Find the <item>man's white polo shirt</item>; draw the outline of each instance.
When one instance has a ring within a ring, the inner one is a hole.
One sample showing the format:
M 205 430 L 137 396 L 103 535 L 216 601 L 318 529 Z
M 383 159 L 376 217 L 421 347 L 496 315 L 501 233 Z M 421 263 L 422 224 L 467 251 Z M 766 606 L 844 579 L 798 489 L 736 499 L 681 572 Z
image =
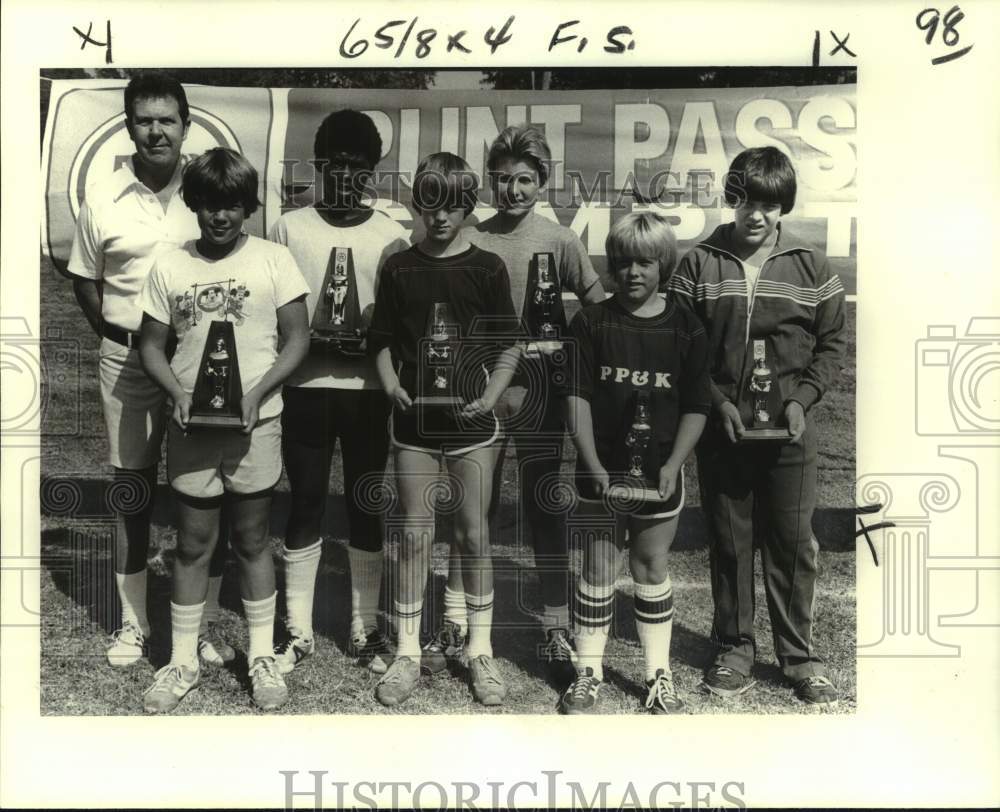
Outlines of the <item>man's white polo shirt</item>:
M 105 321 L 126 330 L 139 331 L 143 311 L 137 305 L 138 296 L 150 272 L 156 253 L 178 247 L 200 235 L 195 214 L 187 207 L 177 190 L 171 197 L 165 211 L 155 194 L 137 178 L 131 158 L 106 181 L 99 181 L 87 189 L 77 222 L 68 267 L 70 273 L 80 277 L 103 280 L 102 316 Z M 181 173 L 183 160 L 175 172 Z

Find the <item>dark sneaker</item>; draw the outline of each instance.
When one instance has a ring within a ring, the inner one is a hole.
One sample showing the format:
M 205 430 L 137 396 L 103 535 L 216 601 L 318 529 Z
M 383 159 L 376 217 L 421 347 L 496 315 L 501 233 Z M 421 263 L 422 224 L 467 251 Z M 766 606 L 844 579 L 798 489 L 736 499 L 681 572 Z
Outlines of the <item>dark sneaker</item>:
M 360 636 L 350 641 L 349 648 L 350 655 L 356 659 L 359 665 L 366 665 L 371 672 L 378 674 L 385 674 L 393 660 L 394 656 L 386 638 L 377 628 L 365 636 Z
M 839 693 L 830 680 L 825 676 L 816 675 L 807 677 L 795 683 L 794 688 L 795 696 L 804 703 L 811 705 L 832 708 L 836 707 L 839 699 Z
M 376 685 L 375 690 L 375 696 L 380 703 L 387 706 L 395 706 L 400 704 L 410 697 L 420 678 L 420 666 L 410 657 L 402 656 L 396 658 Z
M 313 654 L 315 650 L 315 642 L 312 636 L 306 637 L 290 631 L 290 638 L 274 648 L 274 655 L 278 673 L 284 675 L 290 673 L 302 661 Z
M 684 704 L 677 694 L 672 678 L 672 673 L 659 669 L 656 673 L 656 677 L 646 683 L 648 694 L 645 705 L 654 715 L 678 713 L 683 709 Z
M 460 658 L 465 642 L 465 637 L 459 625 L 446 619 L 434 637 L 423 647 L 420 666 L 425 673 L 433 675 L 445 670 L 449 662 Z
M 742 674 L 726 666 L 713 666 L 704 675 L 702 685 L 709 692 L 724 697 L 732 697 L 741 695 L 754 686 L 755 680 L 750 676 Z
M 474 697 L 482 704 L 488 706 L 501 705 L 506 696 L 506 688 L 501 675 L 494 659 L 486 655 L 481 655 L 469 661 L 469 680 Z
M 260 709 L 266 711 L 276 710 L 286 703 L 288 696 L 287 688 L 278 668 L 275 658 L 271 657 L 257 657 L 249 669 L 249 676 L 251 683 L 251 694 L 253 702 Z
M 234 660 L 236 656 L 235 649 L 221 637 L 216 627 L 210 625 L 209 629 L 199 635 L 198 646 L 198 653 L 201 661 L 211 666 L 222 667 Z
M 570 685 L 576 678 L 577 672 L 575 665 L 576 655 L 566 630 L 562 628 L 553 628 L 547 631 L 547 639 L 539 653 L 540 659 L 544 665 L 551 681 L 560 688 Z
M 604 683 L 594 676 L 593 668 L 587 667 L 578 673 L 576 678 L 563 694 L 560 700 L 559 707 L 562 713 L 571 715 L 578 714 L 592 714 L 598 712 L 600 705 L 600 694 Z

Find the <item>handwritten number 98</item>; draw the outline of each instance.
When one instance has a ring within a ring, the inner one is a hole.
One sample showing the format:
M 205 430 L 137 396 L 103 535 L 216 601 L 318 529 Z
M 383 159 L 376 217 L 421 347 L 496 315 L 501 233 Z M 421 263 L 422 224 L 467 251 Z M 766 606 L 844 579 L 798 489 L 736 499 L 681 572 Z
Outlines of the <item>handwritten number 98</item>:
M 959 41 L 960 37 L 956 27 L 965 15 L 956 4 L 947 12 L 942 19 L 938 10 L 934 8 L 927 8 L 920 12 L 915 20 L 918 28 L 927 32 L 925 40 L 928 45 L 932 42 L 937 30 L 939 22 L 943 22 L 942 37 L 944 44 L 950 47 L 956 45 Z

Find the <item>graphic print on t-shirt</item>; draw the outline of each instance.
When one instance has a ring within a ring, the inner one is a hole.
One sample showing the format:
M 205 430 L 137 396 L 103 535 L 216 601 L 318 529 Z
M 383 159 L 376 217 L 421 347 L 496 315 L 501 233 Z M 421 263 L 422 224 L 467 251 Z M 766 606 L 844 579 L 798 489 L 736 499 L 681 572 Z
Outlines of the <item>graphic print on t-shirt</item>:
M 228 320 L 232 316 L 237 326 L 242 325 L 245 318 L 251 314 L 247 302 L 251 293 L 244 283 L 237 284 L 235 279 L 195 283 L 182 295 L 175 296 L 174 313 L 182 321 L 186 321 L 191 326 L 197 325 L 206 314 L 211 320 Z

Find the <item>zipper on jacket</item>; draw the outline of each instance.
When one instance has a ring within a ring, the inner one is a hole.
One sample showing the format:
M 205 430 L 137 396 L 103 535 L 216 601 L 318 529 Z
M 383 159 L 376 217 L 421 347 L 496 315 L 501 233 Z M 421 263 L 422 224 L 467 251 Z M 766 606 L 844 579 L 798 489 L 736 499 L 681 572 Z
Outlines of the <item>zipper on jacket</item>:
M 750 325 L 752 316 L 753 302 L 755 298 L 757 285 L 763 276 L 767 262 L 776 257 L 800 250 L 797 246 L 770 254 L 761 262 L 757 279 L 753 289 L 747 293 L 746 316 L 745 335 L 740 375 L 737 390 L 737 397 L 743 391 L 746 379 L 746 366 L 747 350 L 750 339 Z M 707 246 L 732 258 L 739 266 L 745 285 L 746 275 L 742 260 L 734 254 L 716 246 Z

